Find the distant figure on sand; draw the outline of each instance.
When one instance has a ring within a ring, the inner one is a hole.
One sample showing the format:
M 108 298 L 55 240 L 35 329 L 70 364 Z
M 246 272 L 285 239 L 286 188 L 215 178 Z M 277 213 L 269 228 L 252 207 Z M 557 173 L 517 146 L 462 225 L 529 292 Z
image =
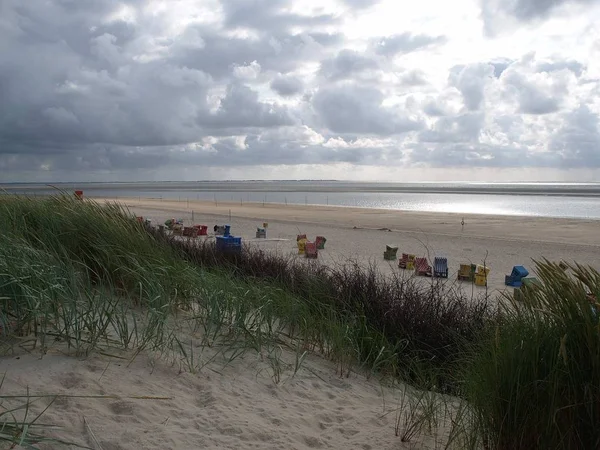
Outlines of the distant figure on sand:
M 461 221 L 461 232 L 464 231 L 464 224 L 465 226 L 464 216 Z

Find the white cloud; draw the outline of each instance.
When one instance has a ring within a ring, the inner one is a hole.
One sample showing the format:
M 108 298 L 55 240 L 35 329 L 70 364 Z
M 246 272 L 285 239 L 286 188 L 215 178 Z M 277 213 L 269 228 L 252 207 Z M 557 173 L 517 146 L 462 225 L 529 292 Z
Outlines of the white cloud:
M 410 4 L 393 0 L 309 0 L 300 3 L 289 0 L 220 0 L 167 2 L 156 0 L 133 0 L 124 4 L 106 0 L 84 2 L 3 0 L 0 25 L 0 171 L 17 179 L 115 176 L 142 179 L 151 175 L 166 178 L 182 169 L 194 180 L 200 172 L 229 179 L 239 174 L 262 174 L 267 164 L 279 178 L 296 177 L 301 168 L 310 168 L 312 176 L 341 177 L 350 168 L 361 177 L 383 179 L 401 170 L 403 179 L 479 177 L 579 177 L 583 171 L 600 167 L 600 140 L 597 127 L 600 110 L 600 5 L 593 0 L 509 0 L 458 0 L 451 2 L 424 0 Z

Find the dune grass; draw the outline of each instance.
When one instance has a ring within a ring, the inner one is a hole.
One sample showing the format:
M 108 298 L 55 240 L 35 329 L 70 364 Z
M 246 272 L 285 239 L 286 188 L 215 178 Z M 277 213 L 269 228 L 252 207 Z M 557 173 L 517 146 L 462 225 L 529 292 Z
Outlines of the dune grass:
M 365 366 L 400 377 L 424 388 L 447 393 L 456 392 L 457 384 L 453 373 L 456 360 L 464 346 L 475 341 L 481 331 L 495 320 L 496 310 L 488 297 L 483 296 L 475 301 L 462 292 L 447 288 L 443 282 L 434 279 L 428 286 L 409 278 L 404 278 L 399 274 L 384 276 L 373 266 L 365 267 L 352 262 L 334 267 L 323 265 L 316 261 L 309 262 L 262 251 L 250 245 L 239 255 L 218 252 L 213 242 L 182 240 L 150 229 L 151 234 L 174 249 L 185 259 L 202 268 L 224 270 L 233 277 L 250 282 L 267 282 L 297 296 L 316 318 L 324 317 L 320 308 L 326 308 L 329 314 L 335 314 L 354 324 L 352 328 L 356 345 L 355 356 Z
M 600 295 L 600 275 L 595 270 L 575 265 L 568 267 L 544 261 L 536 269 L 543 286 L 525 290 L 520 301 L 507 301 L 507 307 L 497 314 L 485 300 L 475 302 L 435 282 L 427 287 L 399 277 L 383 277 L 374 269 L 350 264 L 338 267 L 308 264 L 247 248 L 240 256 L 218 254 L 212 244 L 172 239 L 138 223 L 128 211 L 116 205 L 101 205 L 64 196 L 42 199 L 8 196 L 0 198 L 0 356 L 19 351 L 18 346 L 43 354 L 54 345 L 61 345 L 79 356 L 115 348 L 129 351 L 133 359 L 142 349 L 170 360 L 182 370 L 196 372 L 217 361 L 225 367 L 248 353 L 260 354 L 267 363 L 273 383 L 282 383 L 300 371 L 308 352 L 317 352 L 336 363 L 340 377 L 357 370 L 370 376 L 409 380 L 421 393 L 404 396 L 398 411 L 396 435 L 408 442 L 418 434 L 429 432 L 452 411 L 447 447 L 498 449 L 575 449 L 600 447 L 600 432 L 596 425 L 600 414 L 600 334 L 597 307 L 588 294 Z M 19 404 L 0 391 L 0 440 L 25 446 L 50 438 L 35 431 L 39 412 L 30 415 L 29 402 L 36 394 L 24 393 Z M 281 356 L 284 346 L 292 351 L 296 360 L 284 361 Z M 184 329 L 199 332 L 200 341 L 190 340 Z M 434 395 L 427 390 L 454 394 L 461 398 Z
M 314 296 L 304 298 L 275 284 L 256 279 L 233 279 L 227 269 L 208 271 L 181 258 L 179 252 L 166 242 L 158 241 L 127 211 L 115 205 L 104 206 L 63 196 L 41 199 L 7 196 L 0 199 L 0 356 L 18 352 L 20 347 L 45 354 L 52 345 L 65 346 L 76 355 L 87 355 L 96 350 L 123 349 L 132 351 L 134 356 L 145 350 L 169 359 L 183 370 L 198 371 L 213 360 L 226 365 L 249 352 L 267 355 L 274 383 L 300 370 L 307 351 L 318 352 L 337 363 L 340 374 L 348 374 L 352 368 L 369 370 L 376 366 L 384 373 L 397 373 L 397 347 L 389 342 L 384 334 L 367 323 L 363 317 L 349 314 Z M 181 332 L 183 327 L 201 331 L 202 342 L 186 341 Z M 284 345 L 296 352 L 296 362 L 282 362 L 279 350 Z M 22 417 L 12 421 L 4 414 L 2 427 L 18 427 Z M 4 401 L 0 392 L 0 410 L 14 406 Z M 29 427 L 25 426 L 18 440 L 26 441 Z M 213 356 L 206 357 L 204 349 L 211 347 Z
M 464 369 L 460 374 L 465 383 L 463 394 L 471 409 L 470 424 L 481 439 L 473 443 L 492 449 L 585 449 L 600 448 L 600 327 L 597 299 L 600 293 L 600 275 L 596 270 L 578 265 L 560 264 L 543 261 L 536 264 L 536 270 L 542 283 L 539 287 L 525 289 L 519 302 L 511 298 L 503 314 L 504 319 L 494 327 L 466 353 Z

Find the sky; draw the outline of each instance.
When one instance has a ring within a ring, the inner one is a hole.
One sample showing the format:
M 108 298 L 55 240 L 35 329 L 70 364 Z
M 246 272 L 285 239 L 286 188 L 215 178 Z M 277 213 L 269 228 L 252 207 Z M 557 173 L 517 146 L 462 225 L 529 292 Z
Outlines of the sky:
M 111 181 L 251 179 L 329 179 L 390 181 L 600 181 L 600 0 L 318 0 L 0 0 L 0 181 Z

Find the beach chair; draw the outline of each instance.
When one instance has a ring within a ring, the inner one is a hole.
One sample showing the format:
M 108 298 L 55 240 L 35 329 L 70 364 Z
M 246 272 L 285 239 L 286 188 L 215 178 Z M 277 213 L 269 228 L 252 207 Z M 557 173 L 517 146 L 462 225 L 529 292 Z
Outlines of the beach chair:
M 514 266 L 510 275 L 505 275 L 505 285 L 513 287 L 520 287 L 522 284 L 522 279 L 528 276 L 529 274 L 528 270 L 523 266 Z
M 183 236 L 183 229 L 184 229 L 183 225 L 177 223 L 173 225 L 172 226 L 172 234 L 175 236 Z
M 434 267 L 433 274 L 434 272 L 434 277 L 444 278 L 448 278 L 448 267 L 447 258 L 445 257 L 435 257 L 434 260 Z
M 477 265 L 476 267 L 474 281 L 475 285 L 484 287 L 487 286 L 487 281 L 490 270 L 490 268 L 486 266 L 481 265 Z
M 194 227 L 198 229 L 198 236 L 205 236 L 208 234 L 207 231 L 208 227 L 205 225 L 194 225 Z
M 229 235 L 230 236 L 216 236 L 216 248 L 217 252 L 233 254 L 237 254 L 241 253 L 242 243 L 242 238 Z
M 297 237 L 297 241 L 303 240 L 301 239 L 307 240 L 307 238 L 306 234 L 298 234 Z
M 415 258 L 414 263 L 415 268 L 414 268 L 416 276 L 431 276 L 432 274 L 432 268 L 425 257 L 419 257 Z
M 256 238 L 266 238 L 266 229 L 264 228 L 257 227 L 256 236 Z
M 214 234 L 220 236 L 225 236 L 226 228 L 226 226 L 222 225 L 215 225 L 213 229 L 214 230 Z
M 308 258 L 315 258 L 315 260 L 318 256 L 318 251 L 317 247 L 316 242 L 307 242 L 309 241 L 305 242 L 305 257 Z
M 316 236 L 316 238 L 315 242 L 318 250 L 323 250 L 326 242 L 328 240 L 323 236 Z
M 523 297 L 523 294 L 526 290 L 535 289 L 541 286 L 541 282 L 537 278 L 533 277 L 526 277 L 521 280 L 522 283 L 520 287 L 514 289 L 514 296 L 515 300 L 522 301 Z
M 397 255 L 398 247 L 394 247 L 392 246 L 386 245 L 386 249 L 384 252 L 384 259 L 387 260 L 395 260 L 397 259 Z
M 414 270 L 414 267 L 415 255 L 408 254 L 402 253 L 401 259 L 399 261 L 399 265 L 398 263 L 399 268 L 410 270 Z
M 305 254 L 305 246 L 306 248 L 307 239 L 301 239 L 297 241 L 298 253 L 300 255 Z
M 193 238 L 196 238 L 198 235 L 198 229 L 195 227 L 184 227 L 183 229 L 182 236 Z
M 473 282 L 475 277 L 475 272 L 476 266 L 473 264 L 460 264 L 457 279 L 461 281 L 468 281 Z

